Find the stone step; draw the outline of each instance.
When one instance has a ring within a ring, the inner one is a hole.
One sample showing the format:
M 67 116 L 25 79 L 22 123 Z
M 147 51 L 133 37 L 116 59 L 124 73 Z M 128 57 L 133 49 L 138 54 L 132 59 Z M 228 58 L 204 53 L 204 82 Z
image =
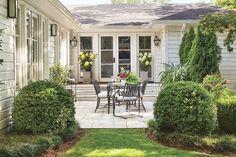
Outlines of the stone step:
M 92 84 L 80 84 L 75 86 L 77 87 L 75 88 L 74 84 L 72 87 L 73 92 L 74 91 L 76 90 L 76 97 L 78 101 L 96 101 L 96 96 L 94 88 Z M 147 88 L 145 94 L 144 101 L 154 101 L 156 98 L 160 90 L 160 88 L 159 84 L 151 83 L 147 85 Z M 107 86 L 107 84 L 102 84 L 100 85 L 103 90 L 105 90 Z M 71 89 L 71 85 L 69 85 L 65 87 L 68 89 Z
M 78 101 L 96 101 L 96 96 L 94 95 L 87 95 L 85 96 L 77 96 L 76 99 Z M 155 101 L 157 96 L 153 96 L 148 95 L 144 96 L 144 101 L 149 101 L 154 102 Z

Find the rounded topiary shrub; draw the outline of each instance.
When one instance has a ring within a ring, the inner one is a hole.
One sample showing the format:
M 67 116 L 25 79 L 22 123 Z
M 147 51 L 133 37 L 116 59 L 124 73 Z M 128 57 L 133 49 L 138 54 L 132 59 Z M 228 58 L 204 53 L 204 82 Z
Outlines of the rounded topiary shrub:
M 212 98 L 208 92 L 203 87 L 196 83 L 190 82 L 177 82 L 169 85 L 160 92 L 154 105 L 154 118 L 155 116 L 157 130 L 161 132 L 171 132 L 193 134 L 203 135 L 207 135 L 211 133 L 215 129 L 216 123 L 216 108 L 212 102 Z
M 31 83 L 27 86 L 22 89 L 19 93 L 15 99 L 13 106 L 13 127 L 17 132 L 32 133 L 44 133 L 51 132 L 58 133 L 63 131 L 75 125 L 75 120 L 74 116 L 75 112 L 73 97 L 61 86 L 55 83 L 45 80 Z
M 220 132 L 221 130 L 223 133 L 236 134 L 236 95 L 228 95 L 227 97 L 223 97 L 218 100 L 217 101 L 217 115 Z

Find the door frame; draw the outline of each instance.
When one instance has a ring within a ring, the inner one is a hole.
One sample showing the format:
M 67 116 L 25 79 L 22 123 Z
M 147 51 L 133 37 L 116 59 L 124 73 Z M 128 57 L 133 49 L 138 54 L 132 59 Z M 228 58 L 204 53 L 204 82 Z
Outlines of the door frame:
M 132 60 L 137 57 L 133 51 L 133 34 L 131 33 L 101 33 L 103 34 L 98 34 L 98 73 L 99 71 L 98 76 L 100 78 L 98 78 L 100 82 L 107 82 L 111 81 L 111 78 L 102 78 L 101 75 L 101 37 L 108 36 L 112 36 L 113 38 L 113 58 L 115 58 L 115 63 L 113 63 L 113 76 L 117 76 L 117 75 L 119 71 L 119 55 L 118 50 L 119 42 L 118 38 L 124 36 L 129 36 L 130 38 L 130 60 L 131 72 L 132 70 L 133 65 L 134 67 Z
M 99 81 L 102 82 L 107 82 L 111 81 L 111 78 L 102 78 L 101 73 L 101 64 L 102 66 L 101 59 L 101 38 L 104 37 L 112 37 L 113 39 L 113 59 L 115 59 L 115 62 L 113 62 L 113 76 L 117 74 L 117 52 L 116 54 L 117 50 L 116 43 L 117 38 L 116 35 L 112 34 L 99 34 L 98 37 L 98 64 L 99 62 L 98 67 L 99 74 L 98 72 Z

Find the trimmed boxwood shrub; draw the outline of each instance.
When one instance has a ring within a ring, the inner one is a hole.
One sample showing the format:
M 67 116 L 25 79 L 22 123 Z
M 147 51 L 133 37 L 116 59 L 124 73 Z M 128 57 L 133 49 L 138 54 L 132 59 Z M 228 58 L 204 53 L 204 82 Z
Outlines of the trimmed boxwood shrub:
M 192 82 L 185 82 L 177 82 L 169 85 L 161 91 L 154 105 L 154 116 L 156 123 L 157 131 L 164 132 L 169 132 L 193 134 L 206 135 L 210 134 L 215 129 L 216 123 L 216 108 L 213 104 L 212 98 L 208 92 L 203 87 L 196 83 Z
M 61 86 L 55 83 L 45 80 L 31 83 L 27 86 L 22 89 L 19 93 L 15 99 L 13 106 L 13 127 L 17 132 L 22 133 L 45 133 L 50 132 L 55 133 L 59 133 L 75 125 L 75 120 L 74 116 L 75 112 L 73 97 Z
M 232 96 L 231 96 L 220 98 L 217 102 L 217 115 L 218 119 L 219 127 L 220 130 L 225 133 L 236 134 L 236 95 Z

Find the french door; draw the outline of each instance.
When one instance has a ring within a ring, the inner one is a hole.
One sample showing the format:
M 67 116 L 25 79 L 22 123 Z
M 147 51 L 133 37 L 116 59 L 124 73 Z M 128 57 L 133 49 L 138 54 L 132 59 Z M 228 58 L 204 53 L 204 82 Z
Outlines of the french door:
M 99 54 L 100 65 L 99 69 L 100 73 L 100 81 L 102 82 L 106 82 L 111 81 L 111 77 L 115 77 L 123 67 L 126 70 L 131 70 L 131 37 L 129 36 L 118 36 L 114 35 L 108 36 L 110 35 L 105 36 L 101 35 L 99 40 L 99 44 L 100 50 Z

